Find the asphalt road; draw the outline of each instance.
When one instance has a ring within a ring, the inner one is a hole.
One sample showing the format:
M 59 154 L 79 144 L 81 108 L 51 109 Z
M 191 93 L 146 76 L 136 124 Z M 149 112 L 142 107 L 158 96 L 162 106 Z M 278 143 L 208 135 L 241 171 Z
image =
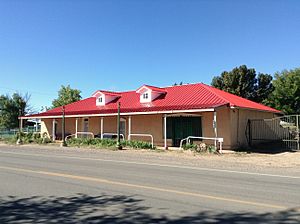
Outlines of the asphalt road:
M 10 147 L 0 145 L 0 223 L 166 223 L 300 223 L 300 176 L 288 173 L 278 175 L 271 173 L 242 172 L 237 170 L 213 169 L 208 165 L 198 166 L 187 166 L 173 165 L 161 159 L 156 163 L 147 159 L 141 154 L 122 157 L 119 152 L 101 151 L 91 153 L 84 150 L 52 150 L 48 148 Z

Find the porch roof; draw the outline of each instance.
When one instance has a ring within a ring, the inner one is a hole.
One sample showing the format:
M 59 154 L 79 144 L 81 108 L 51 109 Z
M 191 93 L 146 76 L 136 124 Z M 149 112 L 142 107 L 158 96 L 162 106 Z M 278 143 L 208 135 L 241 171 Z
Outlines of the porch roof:
M 65 106 L 65 115 L 84 115 L 88 114 L 92 115 L 103 114 L 113 114 L 117 113 L 118 102 L 121 102 L 121 113 L 141 113 L 170 111 L 212 109 L 225 105 L 231 107 L 246 108 L 256 110 L 266 111 L 276 113 L 281 113 L 280 111 L 237 96 L 212 87 L 202 83 L 195 84 L 191 84 L 167 87 L 163 88 L 166 94 L 162 95 L 150 103 L 140 103 L 140 95 L 135 91 L 119 92 L 117 93 L 120 97 L 116 100 L 104 106 L 96 106 L 96 97 L 90 97 Z M 58 116 L 62 115 L 62 107 L 58 107 L 39 114 L 35 114 L 23 117 L 24 118 L 39 117 L 45 117 Z

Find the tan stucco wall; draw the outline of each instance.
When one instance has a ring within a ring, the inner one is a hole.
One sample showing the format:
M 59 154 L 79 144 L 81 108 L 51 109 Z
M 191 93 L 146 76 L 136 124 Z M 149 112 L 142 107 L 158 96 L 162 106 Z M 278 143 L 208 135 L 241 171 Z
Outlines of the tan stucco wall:
M 222 108 L 217 109 L 217 137 L 221 137 L 224 139 L 223 146 L 224 149 L 227 149 L 231 147 L 231 136 L 230 115 L 230 109 L 226 107 Z M 213 119 L 214 113 L 212 112 L 206 112 L 202 114 L 203 137 L 215 137 L 215 135 L 213 125 Z M 211 140 L 205 140 L 204 142 L 208 144 L 212 144 L 215 142 Z
M 227 107 L 217 109 L 217 131 L 218 137 L 224 137 L 223 149 L 231 149 L 246 146 L 247 142 L 245 134 L 245 130 L 248 119 L 254 119 L 271 118 L 275 116 L 273 113 L 242 109 L 231 109 Z M 131 133 L 136 134 L 153 134 L 155 146 L 164 146 L 163 131 L 163 114 L 157 114 L 155 115 L 139 115 L 131 116 Z M 203 113 L 196 113 L 202 117 L 202 137 L 215 137 L 213 126 L 213 112 L 207 112 Z M 104 133 L 117 133 L 117 118 L 115 117 L 104 117 Z M 100 126 L 101 117 L 89 117 L 89 132 L 93 132 L 95 135 L 100 133 L 101 124 Z M 48 132 L 51 137 L 52 133 L 52 119 L 42 119 L 41 126 L 41 133 Z M 66 118 L 66 134 L 75 134 L 75 118 Z M 78 131 L 83 131 L 84 118 L 78 118 Z M 129 116 L 121 116 L 121 118 L 126 120 L 126 134 L 125 138 L 127 139 L 128 135 L 128 125 Z M 130 139 L 139 140 L 150 141 L 150 137 L 133 137 Z M 57 133 L 61 134 L 61 119 L 57 119 L 58 123 L 58 128 Z M 206 143 L 211 144 L 215 142 L 211 140 L 207 140 Z M 171 146 L 172 142 L 169 138 L 168 141 L 168 146 Z
M 231 109 L 230 113 L 231 129 L 231 148 L 247 147 L 248 145 L 245 132 L 246 130 L 248 119 L 259 119 L 274 118 L 276 115 L 274 113 L 268 112 L 258 111 L 246 109 Z
M 52 133 L 52 119 L 42 119 L 41 122 L 41 134 L 42 134 L 46 133 L 48 136 L 49 138 Z
M 159 114 L 157 115 L 148 115 L 132 116 L 131 119 L 132 125 L 132 129 L 131 133 L 134 134 L 152 134 L 156 145 L 164 146 L 163 133 L 163 115 Z M 149 142 L 150 137 L 132 137 L 132 139 L 137 140 L 148 140 Z M 127 126 L 127 131 L 128 129 L 128 124 Z

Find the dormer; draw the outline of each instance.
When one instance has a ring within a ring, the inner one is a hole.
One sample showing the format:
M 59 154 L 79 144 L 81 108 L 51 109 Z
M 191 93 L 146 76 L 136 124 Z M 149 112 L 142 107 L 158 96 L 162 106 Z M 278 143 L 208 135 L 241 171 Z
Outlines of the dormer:
M 163 94 L 167 93 L 166 92 L 164 89 L 152 86 L 144 85 L 137 90 L 135 92 L 140 94 L 140 103 L 148 103 L 153 101 L 157 98 Z
M 96 105 L 99 106 L 104 106 L 118 98 L 122 96 L 118 93 L 108 91 L 104 91 L 98 90 L 100 91 L 97 91 L 91 96 L 96 98 Z

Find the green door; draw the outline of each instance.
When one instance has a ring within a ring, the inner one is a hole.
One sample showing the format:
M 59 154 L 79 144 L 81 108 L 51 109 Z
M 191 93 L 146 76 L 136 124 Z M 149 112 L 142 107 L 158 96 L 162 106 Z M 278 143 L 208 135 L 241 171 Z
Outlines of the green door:
M 185 138 L 189 136 L 202 136 L 202 130 L 201 117 L 185 117 L 181 116 L 179 117 L 171 117 L 167 118 L 167 138 L 172 139 L 172 145 L 176 147 L 180 146 L 180 141 Z

